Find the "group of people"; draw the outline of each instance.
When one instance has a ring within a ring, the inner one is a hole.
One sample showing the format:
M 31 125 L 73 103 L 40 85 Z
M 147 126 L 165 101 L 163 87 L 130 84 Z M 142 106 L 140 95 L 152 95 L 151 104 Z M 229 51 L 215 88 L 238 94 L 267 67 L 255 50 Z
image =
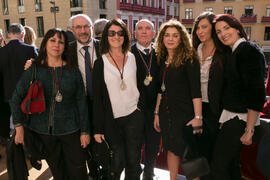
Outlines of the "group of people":
M 154 176 L 155 159 L 159 151 L 161 137 L 163 149 L 167 151 L 167 161 L 171 180 L 176 180 L 181 159 L 188 146 L 192 155 L 199 154 L 207 159 L 211 169 L 209 174 L 194 179 L 212 179 L 216 180 L 241 179 L 239 160 L 242 146 L 251 144 L 254 131 L 254 126 L 258 124 L 258 115 L 262 108 L 265 100 L 264 79 L 264 56 L 256 44 L 247 41 L 247 36 L 241 23 L 233 16 L 226 14 L 216 15 L 210 12 L 204 12 L 196 18 L 191 38 L 184 26 L 178 20 L 170 20 L 162 24 L 153 44 L 156 33 L 153 23 L 147 19 L 142 19 L 137 22 L 135 28 L 136 43 L 131 46 L 131 36 L 125 23 L 119 17 L 105 22 L 100 42 L 93 37 L 93 25 L 91 20 L 87 15 L 79 14 L 71 17 L 69 23 L 70 30 L 77 40 L 68 43 L 68 37 L 65 31 L 56 28 L 48 30 L 41 43 L 37 57 L 33 55 L 34 60 L 26 63 L 26 70 L 14 79 L 10 79 L 10 74 L 15 72 L 10 70 L 11 63 L 1 59 L 0 69 L 6 83 L 12 80 L 17 83 L 4 93 L 8 94 L 7 99 L 10 104 L 14 126 L 16 130 L 15 144 L 24 144 L 24 126 L 37 133 L 44 148 L 45 158 L 51 170 L 54 179 L 88 179 L 84 153 L 84 149 L 91 145 L 90 140 L 99 143 L 106 140 L 113 152 L 111 167 L 111 179 L 120 180 L 121 171 L 125 170 L 125 180 L 139 180 L 141 172 L 141 150 L 144 143 L 144 159 L 143 180 L 152 180 Z M 32 79 L 32 72 L 36 68 L 37 80 L 43 83 L 46 110 L 39 114 L 31 114 L 27 121 L 20 108 L 21 103 L 28 91 L 29 83 Z M 31 58 L 27 56 L 24 61 Z

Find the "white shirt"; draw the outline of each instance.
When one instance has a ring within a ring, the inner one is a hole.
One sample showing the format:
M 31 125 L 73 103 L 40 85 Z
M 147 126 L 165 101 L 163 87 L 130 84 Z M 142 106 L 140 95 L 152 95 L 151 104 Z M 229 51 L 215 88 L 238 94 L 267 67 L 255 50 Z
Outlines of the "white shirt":
M 203 56 L 202 51 L 203 43 L 201 43 L 198 47 L 197 52 L 198 50 L 198 55 L 200 59 L 200 66 L 201 64 L 200 70 L 201 86 L 202 102 L 209 102 L 208 95 L 208 88 L 209 74 L 210 68 L 213 58 L 213 56 L 210 56 L 206 58 L 203 64 L 202 65 L 202 60 Z
M 125 65 L 124 66 L 123 80 L 126 85 L 127 88 L 125 90 L 121 90 L 120 87 L 121 81 L 121 77 L 118 69 L 113 65 L 109 62 L 108 58 L 104 55 L 102 55 L 103 60 L 104 64 L 104 77 L 105 83 L 107 87 L 108 92 L 112 107 L 114 118 L 117 118 L 126 116 L 130 114 L 137 109 L 137 106 L 139 98 L 139 92 L 137 88 L 137 82 L 136 71 L 137 69 L 136 64 L 135 57 L 132 53 L 128 52 L 127 55 L 128 57 Z
M 83 45 L 77 41 L 77 49 L 78 63 L 79 69 L 81 73 L 83 81 L 85 87 L 85 91 L 87 92 L 86 87 L 86 82 L 85 65 L 85 58 L 84 60 L 85 54 L 85 50 L 82 48 L 87 45 Z M 92 62 L 93 62 L 92 67 L 94 63 L 97 58 L 96 55 L 94 43 L 93 39 L 92 39 L 87 46 L 89 46 L 88 49 L 90 55 L 91 61 Z M 94 52 L 93 54 L 91 53 Z M 93 60 L 92 59 L 93 57 Z
M 220 123 L 224 123 L 233 118 L 236 116 L 238 116 L 239 119 L 244 121 L 247 122 L 247 119 L 248 113 L 237 113 L 233 112 L 223 109 L 221 116 L 219 120 Z M 246 41 L 245 38 L 241 38 L 237 40 L 234 44 L 232 48 L 232 52 L 236 51 L 235 50 L 239 45 L 241 43 Z M 258 116 L 257 122 L 256 120 L 255 126 L 260 125 L 260 121 Z
M 136 42 L 136 46 L 138 50 L 139 50 L 146 55 L 146 51 L 145 53 L 144 49 L 149 49 L 149 53 L 151 53 L 152 49 L 152 45 L 150 42 L 150 45 L 146 48 L 138 43 L 139 42 Z

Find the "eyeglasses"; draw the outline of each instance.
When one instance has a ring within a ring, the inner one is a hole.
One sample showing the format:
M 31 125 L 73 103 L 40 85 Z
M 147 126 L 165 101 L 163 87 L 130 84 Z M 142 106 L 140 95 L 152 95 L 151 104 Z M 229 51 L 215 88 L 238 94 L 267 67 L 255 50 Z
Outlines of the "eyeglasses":
M 90 30 L 91 26 L 92 25 L 86 25 L 82 26 L 80 25 L 76 25 L 78 26 L 73 26 L 74 29 L 79 30 L 84 29 L 88 29 L 89 28 Z
M 108 36 L 112 37 L 116 35 L 117 34 L 119 36 L 124 36 L 124 31 L 123 30 L 121 31 L 116 31 L 118 32 L 114 31 L 110 30 L 109 32 L 108 30 Z

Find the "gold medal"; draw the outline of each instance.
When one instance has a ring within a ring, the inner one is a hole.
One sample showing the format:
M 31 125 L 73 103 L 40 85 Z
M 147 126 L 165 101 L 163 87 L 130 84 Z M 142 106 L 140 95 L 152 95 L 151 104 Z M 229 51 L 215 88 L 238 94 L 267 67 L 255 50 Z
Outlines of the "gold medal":
M 147 77 L 148 81 L 151 82 L 152 82 L 152 78 L 153 79 L 150 73 Z
M 61 93 L 60 93 L 58 89 L 56 96 L 55 97 L 56 102 L 62 102 L 63 97 Z
M 162 93 L 163 91 L 164 93 L 166 89 L 164 81 L 161 86 Z
M 151 83 L 150 82 L 147 76 L 144 80 L 144 85 L 147 86 Z
M 125 90 L 127 87 L 123 79 L 120 84 L 120 88 L 121 90 Z

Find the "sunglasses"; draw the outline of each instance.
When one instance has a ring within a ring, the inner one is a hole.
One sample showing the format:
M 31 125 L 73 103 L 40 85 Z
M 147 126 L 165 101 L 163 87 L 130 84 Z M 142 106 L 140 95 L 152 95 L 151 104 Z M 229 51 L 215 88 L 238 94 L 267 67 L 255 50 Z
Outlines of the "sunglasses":
M 112 37 L 116 35 L 117 34 L 119 36 L 124 36 L 124 31 L 123 30 L 121 31 L 116 31 L 118 32 L 110 30 L 108 32 L 108 36 Z

